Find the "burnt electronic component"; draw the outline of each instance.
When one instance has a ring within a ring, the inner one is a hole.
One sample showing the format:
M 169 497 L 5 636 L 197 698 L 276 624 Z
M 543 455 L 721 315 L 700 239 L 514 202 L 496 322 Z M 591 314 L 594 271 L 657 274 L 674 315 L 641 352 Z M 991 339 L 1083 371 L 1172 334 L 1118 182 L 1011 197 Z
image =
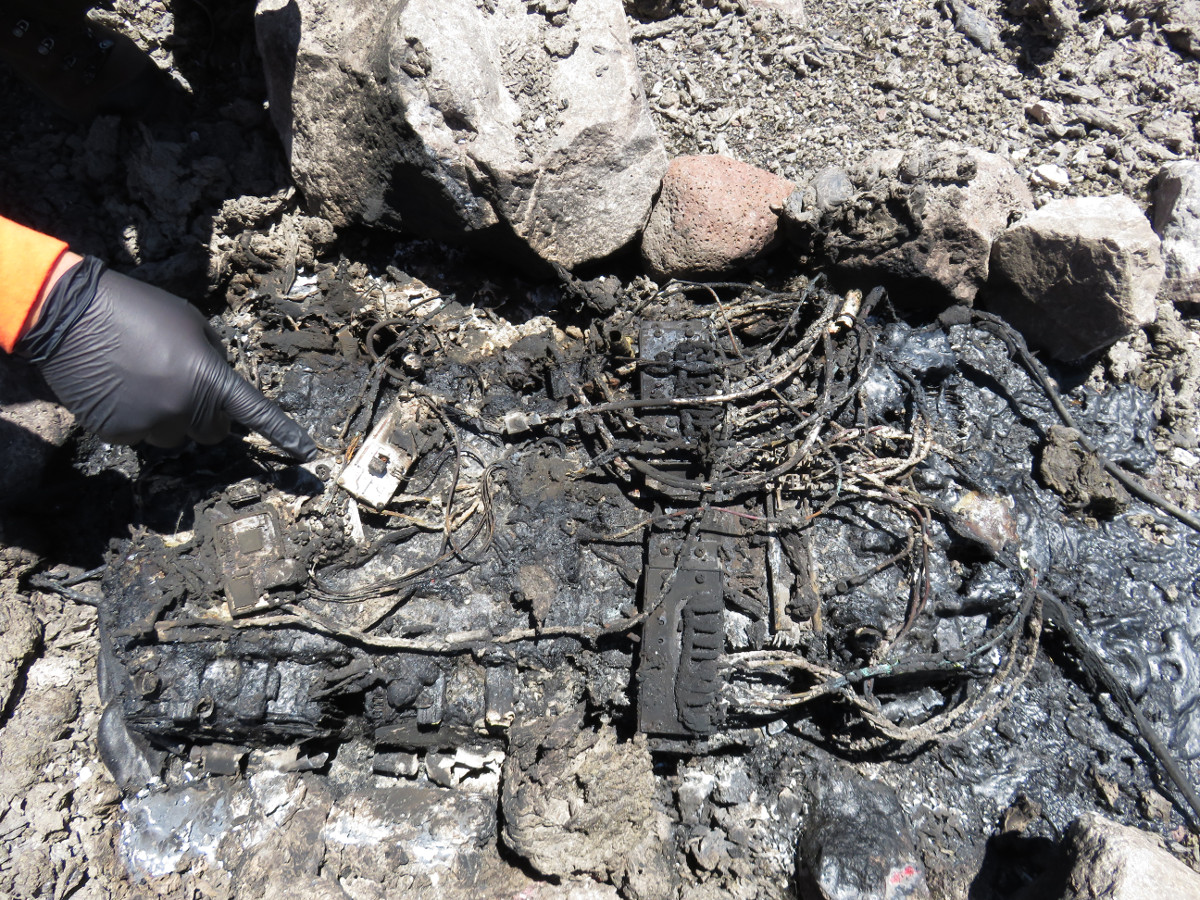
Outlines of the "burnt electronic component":
M 273 590 L 297 584 L 305 577 L 305 566 L 294 554 L 292 545 L 285 537 L 285 532 L 277 509 L 269 503 L 256 502 L 257 496 L 244 486 L 238 486 L 231 499 L 217 503 L 201 511 L 197 518 L 198 537 L 207 547 L 214 575 L 225 597 L 230 615 L 241 616 L 272 608 L 279 604 L 279 598 L 270 596 Z
M 639 391 L 642 400 L 676 400 L 707 397 L 717 393 L 720 379 L 711 327 L 706 320 L 691 320 L 686 322 L 644 321 L 639 333 L 640 382 Z M 713 440 L 723 415 L 721 406 L 698 403 L 694 405 L 676 405 L 654 408 L 638 417 L 639 424 L 650 437 L 655 468 L 667 475 L 689 480 L 704 479 L 711 460 Z M 675 498 L 691 498 L 696 492 L 656 479 L 654 487 Z
M 238 616 L 275 605 L 265 596 L 270 589 L 296 583 L 303 575 L 296 560 L 283 555 L 279 523 L 272 511 L 263 509 L 215 526 L 221 546 L 225 593 L 231 614 Z
M 271 642 L 264 641 L 262 634 L 239 632 L 200 639 L 164 643 L 138 651 L 118 644 L 115 651 L 118 660 L 127 660 L 115 677 L 119 704 L 129 728 L 168 741 L 224 742 L 259 747 L 329 736 L 339 727 L 330 705 L 312 695 L 323 674 L 346 663 L 347 650 L 332 640 L 294 630 L 274 632 Z
M 411 398 L 393 404 L 377 422 L 337 479 L 337 484 L 356 498 L 376 509 L 382 509 L 390 502 L 419 453 L 415 436 L 419 431 L 424 419 L 423 406 L 420 401 Z
M 1127 558 L 1145 572 L 1195 572 L 1194 549 L 1128 555 L 1138 536 L 1123 522 L 1083 531 L 1051 515 L 1053 498 L 1031 481 L 1022 434 L 1034 420 L 1045 434 L 1044 410 L 1021 411 L 954 372 L 953 354 L 938 352 L 936 371 L 905 347 L 951 347 L 890 324 L 894 339 L 866 340 L 872 323 L 847 313 L 821 292 L 761 295 L 715 307 L 687 304 L 687 289 L 659 293 L 641 308 L 686 320 L 639 322 L 635 349 L 628 312 L 588 333 L 569 354 L 557 330 L 510 353 L 494 353 L 488 341 L 454 345 L 461 309 L 442 332 L 452 361 L 433 356 L 403 388 L 344 372 L 377 420 L 336 481 L 305 486 L 264 465 L 272 484 L 225 484 L 196 513 L 195 540 L 179 543 L 139 534 L 111 567 L 100 612 L 105 710 L 99 731 L 103 756 L 123 786 L 141 787 L 161 768 L 161 749 L 210 773 L 237 774 L 250 751 L 266 750 L 292 771 L 319 766 L 345 741 L 381 775 L 454 784 L 461 773 L 483 769 L 506 742 L 554 732 L 523 727 L 539 720 L 613 722 L 625 736 L 636 727 L 657 753 L 695 755 L 743 745 L 790 730 L 789 742 L 817 735 L 831 746 L 866 747 L 863 737 L 961 733 L 971 716 L 1001 709 L 1038 659 L 1032 577 L 1078 584 L 1078 574 L 1055 566 L 1060 540 L 1094 559 L 1118 560 L 1100 598 L 1083 585 L 1079 597 L 1174 643 L 1146 654 L 1130 628 L 1100 636 L 1105 658 L 1136 659 L 1139 695 L 1193 758 L 1200 753 L 1195 699 L 1146 674 L 1187 656 L 1185 628 L 1155 611 Z M 1006 344 L 971 333 L 953 339 L 1015 404 L 1023 395 Z M 1000 505 L 1029 515 L 1030 527 L 986 530 Z M 991 557 L 1020 539 L 1022 569 L 1010 571 Z M 966 556 L 948 543 L 965 538 L 993 550 Z M 972 454 L 978 434 L 1005 436 Z M 962 503 L 968 483 L 984 505 Z M 606 363 L 595 350 L 609 342 L 614 356 Z
M 638 668 L 638 719 L 640 731 L 670 737 L 702 736 L 711 733 L 718 723 L 717 706 L 720 683 L 718 662 L 724 646 L 724 603 L 723 578 L 719 562 L 719 542 L 711 540 L 688 542 L 673 534 L 658 534 L 650 537 L 643 606 L 647 613 Z
M 719 663 L 725 639 L 724 577 L 719 564 L 719 541 L 712 539 L 686 540 L 673 533 L 656 533 L 649 540 L 643 606 L 647 614 L 639 663 L 638 686 L 638 730 L 665 737 L 683 738 L 709 735 L 718 723 Z M 716 395 L 720 379 L 711 327 L 705 319 L 682 322 L 645 321 L 639 333 L 640 380 L 639 391 L 642 400 L 678 400 Z M 682 485 L 705 480 L 711 462 L 713 442 L 722 420 L 722 407 L 701 402 L 694 405 L 676 404 L 654 408 L 639 417 L 639 424 L 650 439 L 654 471 L 663 473 L 663 477 L 650 479 L 656 488 L 676 499 L 690 499 L 699 493 Z
M 516 680 L 513 673 L 509 668 L 498 666 L 489 666 L 485 671 L 485 701 L 486 705 L 485 724 L 489 729 L 505 729 L 511 726 L 515 719 L 516 693 Z

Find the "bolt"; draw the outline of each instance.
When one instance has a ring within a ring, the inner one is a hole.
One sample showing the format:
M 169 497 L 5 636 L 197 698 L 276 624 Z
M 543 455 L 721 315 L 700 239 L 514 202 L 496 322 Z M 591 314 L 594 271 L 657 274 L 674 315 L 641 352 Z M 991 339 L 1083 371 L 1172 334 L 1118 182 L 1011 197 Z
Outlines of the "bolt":
M 695 576 L 696 583 L 701 584 L 705 583 L 706 579 L 706 575 L 698 572 Z

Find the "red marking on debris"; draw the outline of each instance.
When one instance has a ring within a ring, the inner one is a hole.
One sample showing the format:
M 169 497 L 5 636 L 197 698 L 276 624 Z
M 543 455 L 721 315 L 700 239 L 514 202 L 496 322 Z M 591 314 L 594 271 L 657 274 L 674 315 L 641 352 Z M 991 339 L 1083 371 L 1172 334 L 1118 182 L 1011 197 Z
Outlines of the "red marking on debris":
M 889 878 L 890 883 L 896 885 L 913 878 L 917 873 L 916 867 L 908 865 L 902 869 L 893 871 Z

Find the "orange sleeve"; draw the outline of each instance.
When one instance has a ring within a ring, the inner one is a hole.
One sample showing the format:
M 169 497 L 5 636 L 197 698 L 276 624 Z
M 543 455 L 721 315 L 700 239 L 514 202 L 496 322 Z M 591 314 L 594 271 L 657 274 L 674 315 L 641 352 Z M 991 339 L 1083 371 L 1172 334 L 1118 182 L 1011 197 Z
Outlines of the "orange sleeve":
M 0 347 L 6 352 L 11 352 L 42 289 L 59 259 L 68 248 L 66 243 L 35 231 L 10 220 L 0 217 Z

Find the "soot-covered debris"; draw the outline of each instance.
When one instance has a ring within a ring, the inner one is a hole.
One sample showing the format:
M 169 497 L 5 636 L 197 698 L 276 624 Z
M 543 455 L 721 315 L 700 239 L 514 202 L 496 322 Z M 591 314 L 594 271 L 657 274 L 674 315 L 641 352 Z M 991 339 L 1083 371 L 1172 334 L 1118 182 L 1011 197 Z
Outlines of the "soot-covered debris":
M 1115 461 L 1144 474 L 1153 470 L 1151 399 L 1135 388 L 1059 393 L 1010 329 L 988 315 L 958 309 L 922 327 L 903 322 L 881 290 L 840 295 L 805 279 L 778 286 L 628 283 L 607 317 L 570 326 L 466 306 L 393 268 L 376 275 L 342 266 L 286 276 L 279 292 L 251 295 L 225 317 L 247 335 L 238 346 L 261 385 L 313 432 L 325 455 L 298 468 L 257 444 L 212 451 L 211 475 L 188 473 L 200 496 L 188 520 L 137 535 L 109 565 L 101 611 L 104 758 L 127 789 L 166 787 L 133 803 L 126 831 L 201 778 L 244 815 L 270 820 L 276 810 L 244 787 L 284 773 L 310 787 L 330 878 L 351 846 L 392 845 L 403 858 L 384 882 L 420 894 L 440 889 L 413 847 L 449 839 L 426 830 L 406 846 L 402 826 L 334 828 L 339 812 L 403 795 L 407 815 L 443 815 L 471 848 L 436 856 L 457 891 L 541 876 L 588 879 L 628 897 L 785 896 L 840 851 L 832 835 L 913 834 L 893 861 L 914 895 L 975 889 L 1006 897 L 1005 870 L 1024 883 L 1054 868 L 1027 847 L 1056 840 L 1082 810 L 1128 817 L 1154 803 L 1171 824 L 1195 817 L 1186 787 L 1200 749 L 1195 615 L 1200 538 L 1182 521 L 1111 481 Z M 281 852 L 244 835 L 236 850 L 217 854 L 231 890 L 250 883 L 257 853 Z M 885 797 L 903 823 L 875 814 L 860 822 L 840 796 Z M 1005 846 L 987 842 L 1018 801 L 1033 809 Z M 802 830 L 806 811 L 836 818 L 845 826 Z M 449 796 L 473 797 L 462 816 L 442 808 Z M 832 758 L 843 778 L 874 780 L 832 790 Z M 170 461 L 155 474 L 159 491 L 171 490 Z M 1019 862 L 995 863 L 1011 845 Z

